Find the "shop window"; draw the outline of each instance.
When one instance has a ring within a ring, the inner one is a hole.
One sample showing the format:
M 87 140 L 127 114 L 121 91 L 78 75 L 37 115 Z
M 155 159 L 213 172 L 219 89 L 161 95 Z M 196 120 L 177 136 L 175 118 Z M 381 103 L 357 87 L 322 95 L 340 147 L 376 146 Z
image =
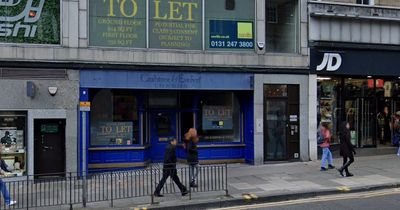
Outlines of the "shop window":
M 1 155 L 1 159 L 3 159 L 9 167 L 8 169 L 12 171 L 11 173 L 8 173 L 8 175 L 13 176 L 20 176 L 24 174 L 26 170 L 27 163 L 26 162 L 26 112 L 0 112 L 0 141 L 2 145 Z
M 240 142 L 240 133 L 241 129 L 240 124 L 240 105 L 238 100 L 236 96 L 233 92 L 225 92 L 211 93 L 212 92 L 205 94 L 201 97 L 199 106 L 200 108 L 198 117 L 196 118 L 197 120 L 198 133 L 200 137 L 200 142 Z
M 355 79 L 347 78 L 346 80 L 345 78 L 344 90 L 344 94 L 348 97 L 369 97 L 374 96 L 374 91 L 375 83 L 374 85 L 375 80 L 371 79 Z
M 287 92 L 287 85 L 267 85 L 265 91 L 266 97 L 287 97 L 288 93 Z
M 266 3 L 266 51 L 270 52 L 287 53 L 298 53 L 299 33 L 299 17 L 298 0 L 267 0 Z
M 123 145 L 140 144 L 139 115 L 137 105 L 137 98 L 133 91 L 102 89 L 99 90 L 91 90 L 92 101 L 91 114 L 91 136 L 90 138 L 92 146 Z
M 317 112 L 317 117 L 318 125 L 324 124 L 328 126 L 331 131 L 333 135 L 332 140 L 333 143 L 339 143 L 338 133 L 341 121 L 340 116 L 341 116 L 340 101 L 340 93 L 341 79 L 333 79 L 329 78 L 328 80 L 319 80 L 317 84 L 318 84 L 317 91 L 318 95 Z

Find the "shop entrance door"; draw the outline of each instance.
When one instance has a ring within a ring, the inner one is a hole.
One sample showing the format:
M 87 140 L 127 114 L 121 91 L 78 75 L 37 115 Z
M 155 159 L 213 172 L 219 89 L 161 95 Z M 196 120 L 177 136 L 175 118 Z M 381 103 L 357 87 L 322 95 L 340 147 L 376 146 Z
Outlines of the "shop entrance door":
M 299 100 L 299 85 L 265 85 L 264 91 L 265 95 L 264 104 L 264 161 L 273 161 L 297 159 L 300 158 L 300 143 L 299 136 L 300 138 Z
M 153 162 L 163 162 L 165 148 L 167 145 L 170 139 L 175 138 L 177 139 L 177 111 L 152 111 L 150 120 L 151 138 L 151 156 Z
M 345 117 L 346 121 L 350 123 L 351 136 L 351 140 L 353 144 L 359 147 L 375 147 L 376 145 L 376 112 L 376 100 L 369 98 L 355 98 L 357 99 L 345 100 L 345 112 L 346 116 Z
M 34 122 L 34 173 L 37 175 L 63 176 L 65 172 L 65 119 L 35 119 Z

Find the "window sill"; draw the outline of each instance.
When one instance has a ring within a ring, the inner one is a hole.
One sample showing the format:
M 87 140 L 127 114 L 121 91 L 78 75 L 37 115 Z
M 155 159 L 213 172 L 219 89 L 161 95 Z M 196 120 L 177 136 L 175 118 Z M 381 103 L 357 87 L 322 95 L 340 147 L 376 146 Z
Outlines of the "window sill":
M 149 146 L 147 145 L 145 146 L 137 146 L 121 147 L 96 147 L 88 148 L 89 151 L 108 151 L 125 150 L 144 150 L 148 148 Z
M 244 147 L 247 145 L 243 144 L 210 144 L 206 145 L 198 145 L 198 148 L 222 148 L 237 147 Z

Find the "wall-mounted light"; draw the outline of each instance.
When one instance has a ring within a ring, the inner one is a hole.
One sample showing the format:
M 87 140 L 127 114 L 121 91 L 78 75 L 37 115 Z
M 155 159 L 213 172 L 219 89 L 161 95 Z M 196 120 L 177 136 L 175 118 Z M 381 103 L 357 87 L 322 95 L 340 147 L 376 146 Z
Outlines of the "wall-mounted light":
M 367 78 L 372 78 L 372 76 L 367 76 Z
M 317 77 L 316 79 L 319 81 L 330 80 L 332 79 L 329 77 Z

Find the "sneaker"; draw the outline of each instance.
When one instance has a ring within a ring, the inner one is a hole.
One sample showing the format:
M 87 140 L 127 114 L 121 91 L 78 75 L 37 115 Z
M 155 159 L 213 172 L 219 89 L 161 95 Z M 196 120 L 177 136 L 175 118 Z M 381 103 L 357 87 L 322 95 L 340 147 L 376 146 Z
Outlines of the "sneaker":
M 182 196 L 186 196 L 189 192 L 188 190 L 184 190 L 186 191 L 182 192 Z
M 190 184 L 190 187 L 195 188 L 199 187 L 198 186 L 193 180 Z
M 335 169 L 335 166 L 331 165 L 329 165 L 328 168 L 331 169 Z
M 16 204 L 17 202 L 13 200 L 12 200 L 6 204 L 8 205 L 6 206 L 12 206 Z
M 328 170 L 324 167 L 321 167 L 320 171 L 326 171 Z

